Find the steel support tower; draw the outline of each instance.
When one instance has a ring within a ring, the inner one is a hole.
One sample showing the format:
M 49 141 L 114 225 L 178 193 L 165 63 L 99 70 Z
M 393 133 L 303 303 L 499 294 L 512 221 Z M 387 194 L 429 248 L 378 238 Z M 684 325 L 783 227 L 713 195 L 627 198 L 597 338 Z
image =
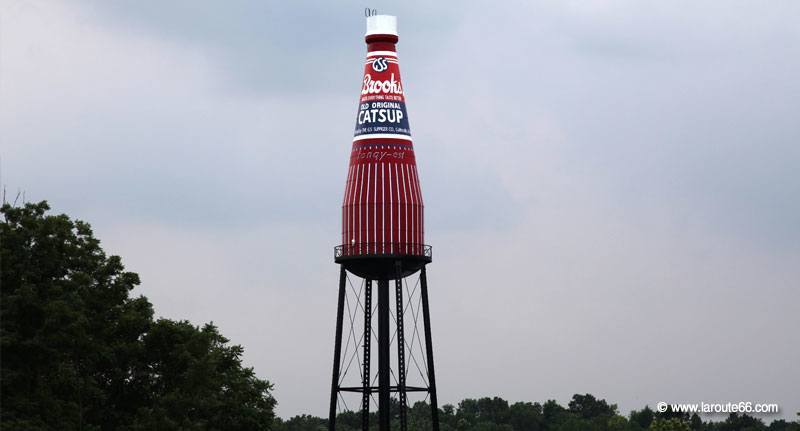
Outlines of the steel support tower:
M 365 262 L 360 257 L 342 255 L 342 247 L 336 247 L 335 259 L 340 265 L 339 285 L 334 350 L 334 355 L 329 414 L 329 430 L 335 430 L 339 396 L 343 392 L 361 393 L 361 418 L 362 430 L 368 431 L 370 422 L 370 400 L 377 393 L 379 431 L 389 430 L 393 415 L 397 421 L 401 431 L 407 430 L 407 393 L 412 392 L 427 392 L 431 410 L 431 426 L 434 431 L 439 430 L 438 407 L 430 319 L 426 265 L 431 262 L 430 247 L 426 247 L 427 255 L 419 256 L 382 256 L 376 271 L 364 272 L 349 272 L 354 265 L 363 268 Z M 345 313 L 345 299 L 351 278 L 362 278 L 364 287 L 361 293 L 363 321 L 361 364 L 361 386 L 344 386 L 340 384 L 342 365 L 347 359 L 342 357 L 342 347 Z M 404 301 L 404 279 L 417 272 L 425 350 L 424 363 L 427 380 L 427 386 L 410 386 L 406 385 L 407 368 L 406 351 L 408 347 L 404 315 L 408 313 L 408 303 Z M 377 385 L 374 385 L 374 374 L 371 368 L 374 340 L 377 340 Z M 399 411 L 391 411 L 391 396 L 395 392 Z M 396 268 L 391 275 L 379 273 L 383 267 Z M 395 358 L 393 362 L 391 349 L 392 339 L 396 345 Z M 373 304 L 373 296 L 377 292 L 377 304 Z M 394 305 L 394 313 L 390 318 L 390 308 Z M 373 311 L 377 311 L 377 320 L 373 316 Z M 390 300 L 394 293 L 394 304 Z

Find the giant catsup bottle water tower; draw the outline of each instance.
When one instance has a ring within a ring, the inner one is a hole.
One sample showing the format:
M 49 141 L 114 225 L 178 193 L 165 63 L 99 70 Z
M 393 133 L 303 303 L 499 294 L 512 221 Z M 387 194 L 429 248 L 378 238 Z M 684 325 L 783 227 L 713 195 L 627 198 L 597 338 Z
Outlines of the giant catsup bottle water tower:
M 431 262 L 431 247 L 424 244 L 424 224 L 423 203 L 396 50 L 398 38 L 396 17 L 385 15 L 367 16 L 367 54 L 361 86 L 358 111 L 342 208 L 342 243 L 335 248 L 335 261 L 341 266 L 339 288 L 329 422 L 329 430 L 336 430 L 336 412 L 349 409 L 343 394 L 359 393 L 362 429 L 369 430 L 370 406 L 377 404 L 379 430 L 388 430 L 391 423 L 398 423 L 401 430 L 406 430 L 406 412 L 409 392 L 424 393 L 431 404 L 431 429 L 438 431 L 438 411 L 431 338 L 426 271 L 426 265 Z M 346 385 L 345 378 L 355 357 L 361 385 Z M 408 355 L 419 371 L 420 385 L 409 385 Z M 342 341 L 345 309 L 348 315 L 349 330 L 343 352 Z M 377 341 L 377 374 L 373 371 L 372 342 Z M 394 281 L 394 307 L 390 307 L 390 281 Z M 373 308 L 373 284 L 377 284 L 377 306 Z M 421 317 L 423 326 L 422 335 L 416 326 Z M 377 331 L 373 324 L 373 313 L 377 311 Z M 399 407 L 390 412 L 393 397 Z M 403 322 L 414 323 L 410 331 Z M 416 283 L 409 282 L 416 275 Z M 356 297 L 351 301 L 348 294 Z

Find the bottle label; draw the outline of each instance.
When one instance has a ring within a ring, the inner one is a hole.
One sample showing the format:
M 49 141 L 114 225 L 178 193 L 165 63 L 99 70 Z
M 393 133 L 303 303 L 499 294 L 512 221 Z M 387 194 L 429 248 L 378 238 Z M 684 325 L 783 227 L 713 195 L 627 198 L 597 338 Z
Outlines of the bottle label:
M 357 139 L 386 138 L 405 139 L 410 140 L 410 131 L 397 57 L 387 52 L 376 55 L 369 53 L 365 66 L 365 70 L 361 88 L 361 94 L 354 136 Z

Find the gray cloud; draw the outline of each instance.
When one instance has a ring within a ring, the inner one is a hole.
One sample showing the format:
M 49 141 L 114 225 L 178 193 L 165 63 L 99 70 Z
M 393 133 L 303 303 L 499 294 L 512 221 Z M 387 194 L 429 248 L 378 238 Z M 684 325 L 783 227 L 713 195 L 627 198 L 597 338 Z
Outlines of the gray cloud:
M 334 94 L 352 96 L 355 81 L 351 79 L 340 83 L 330 80 L 358 76 L 358 70 L 352 67 L 363 59 L 362 49 L 343 49 L 350 41 L 363 37 L 363 3 L 353 2 L 320 3 L 310 8 L 308 4 L 277 1 L 254 2 L 245 0 L 222 3 L 204 0 L 162 3 L 89 1 L 93 10 L 113 31 L 152 32 L 162 37 L 206 52 L 232 77 L 224 82 L 230 86 L 226 90 L 236 92 L 239 97 L 247 97 L 282 94 L 302 97 L 311 94 Z M 397 14 L 412 10 L 422 10 L 426 12 L 403 24 L 417 28 L 420 36 L 439 33 L 451 19 L 435 19 L 445 15 L 446 6 L 433 6 L 424 2 L 416 1 L 390 7 Z M 372 5 L 385 12 L 383 5 Z

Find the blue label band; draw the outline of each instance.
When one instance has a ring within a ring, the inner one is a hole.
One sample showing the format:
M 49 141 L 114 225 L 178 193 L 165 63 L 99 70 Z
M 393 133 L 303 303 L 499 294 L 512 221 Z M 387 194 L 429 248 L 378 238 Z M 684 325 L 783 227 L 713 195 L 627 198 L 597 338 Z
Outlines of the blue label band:
M 405 136 L 410 136 L 410 131 L 408 119 L 406 112 L 405 103 L 401 101 L 372 101 L 360 103 L 357 119 L 354 136 L 358 136 L 368 134 L 397 134 Z

